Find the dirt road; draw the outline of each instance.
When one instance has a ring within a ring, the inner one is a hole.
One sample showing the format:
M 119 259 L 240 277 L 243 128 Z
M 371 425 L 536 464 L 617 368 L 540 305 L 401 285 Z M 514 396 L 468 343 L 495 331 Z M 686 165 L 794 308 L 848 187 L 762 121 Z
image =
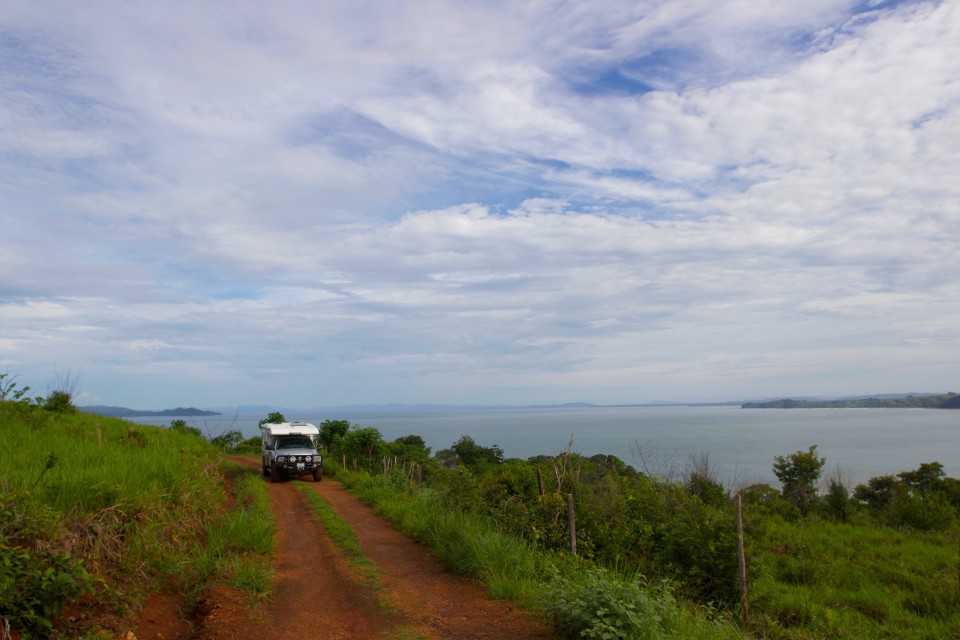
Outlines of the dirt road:
M 272 599 L 251 608 L 239 594 L 223 590 L 213 593 L 205 604 L 197 638 L 220 640 L 246 638 L 387 639 L 551 639 L 550 629 L 509 604 L 487 598 L 481 587 L 445 572 L 425 548 L 397 532 L 334 480 L 326 479 L 321 482 L 304 481 L 305 486 L 323 496 L 353 529 L 359 540 L 363 555 L 374 563 L 379 579 L 378 587 L 360 585 L 342 553 L 334 547 L 312 513 L 305 497 L 297 489 L 298 479 L 268 486 L 279 527 L 276 558 L 276 582 Z M 236 458 L 242 464 L 258 469 L 258 460 Z M 151 636 L 138 634 L 139 640 L 152 640 Z

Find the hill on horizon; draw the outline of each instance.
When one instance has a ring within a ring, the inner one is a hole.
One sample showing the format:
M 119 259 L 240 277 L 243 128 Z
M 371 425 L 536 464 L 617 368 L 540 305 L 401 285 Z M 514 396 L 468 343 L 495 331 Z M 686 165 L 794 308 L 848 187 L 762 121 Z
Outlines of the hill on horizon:
M 123 418 L 127 417 L 178 416 L 186 416 L 190 417 L 223 415 L 215 411 L 207 411 L 191 407 L 187 408 L 179 407 L 174 409 L 158 410 L 137 410 L 124 407 L 99 405 L 78 407 L 79 411 L 109 417 L 119 417 Z

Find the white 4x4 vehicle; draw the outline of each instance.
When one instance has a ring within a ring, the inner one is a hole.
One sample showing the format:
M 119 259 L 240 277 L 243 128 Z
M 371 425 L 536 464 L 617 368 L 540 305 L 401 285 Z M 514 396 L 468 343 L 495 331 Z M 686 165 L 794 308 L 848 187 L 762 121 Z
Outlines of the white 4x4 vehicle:
M 262 437 L 262 454 L 263 474 L 270 477 L 271 482 L 278 482 L 290 475 L 312 475 L 314 481 L 322 481 L 322 457 L 317 450 L 315 440 L 320 431 L 313 424 L 302 422 L 285 422 L 283 423 L 268 423 L 261 425 Z

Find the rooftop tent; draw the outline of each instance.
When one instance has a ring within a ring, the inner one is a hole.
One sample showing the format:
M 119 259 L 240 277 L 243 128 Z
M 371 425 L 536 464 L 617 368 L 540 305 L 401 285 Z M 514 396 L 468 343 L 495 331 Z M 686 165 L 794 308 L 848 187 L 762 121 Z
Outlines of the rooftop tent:
M 297 435 L 318 436 L 319 432 L 318 428 L 312 424 L 303 422 L 286 422 L 284 423 L 269 423 L 259 426 L 265 433 L 272 436 Z

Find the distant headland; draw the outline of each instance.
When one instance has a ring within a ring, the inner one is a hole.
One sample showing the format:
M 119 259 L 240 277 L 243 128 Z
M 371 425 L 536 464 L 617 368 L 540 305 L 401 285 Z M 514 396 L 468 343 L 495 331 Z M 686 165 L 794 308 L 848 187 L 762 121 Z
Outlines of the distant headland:
M 900 396 L 881 397 L 852 398 L 833 400 L 806 400 L 784 399 L 760 402 L 747 402 L 740 406 L 746 409 L 753 409 L 836 408 L 917 408 L 960 409 L 960 395 L 950 392 L 945 394 L 908 394 Z
M 133 417 L 148 417 L 181 416 L 190 417 L 213 416 L 222 415 L 221 413 L 213 411 L 207 411 L 194 408 L 185 408 L 179 407 L 174 409 L 160 410 L 137 410 L 124 407 L 108 406 L 96 405 L 98 406 L 88 406 L 78 407 L 79 411 L 109 417 L 118 417 L 122 418 Z

